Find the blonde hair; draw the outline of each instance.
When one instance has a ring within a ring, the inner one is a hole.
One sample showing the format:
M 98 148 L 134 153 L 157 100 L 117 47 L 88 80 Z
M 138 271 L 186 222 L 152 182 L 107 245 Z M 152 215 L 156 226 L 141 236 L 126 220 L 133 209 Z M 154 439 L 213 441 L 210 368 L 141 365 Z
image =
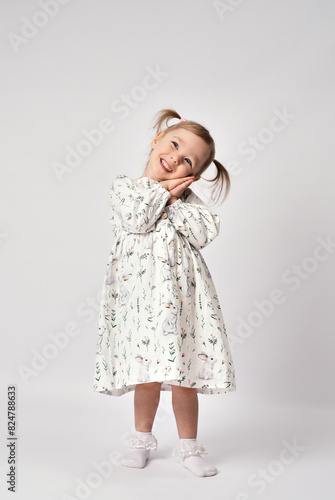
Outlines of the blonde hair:
M 153 126 L 157 133 L 162 130 L 162 126 L 165 121 L 165 127 L 164 134 L 176 129 L 183 128 L 192 132 L 203 139 L 208 146 L 209 155 L 205 163 L 200 168 L 196 175 L 200 176 L 209 166 L 213 162 L 217 169 L 217 175 L 212 179 L 207 179 L 200 177 L 205 181 L 214 183 L 214 187 L 218 187 L 219 193 L 214 203 L 217 203 L 224 187 L 225 187 L 225 193 L 221 203 L 222 204 L 230 191 L 231 183 L 228 171 L 226 169 L 219 161 L 215 159 L 215 143 L 208 130 L 203 126 L 195 121 L 185 120 L 176 124 L 169 126 L 168 125 L 169 120 L 174 118 L 181 119 L 181 116 L 173 109 L 163 109 L 156 113 L 156 119 Z

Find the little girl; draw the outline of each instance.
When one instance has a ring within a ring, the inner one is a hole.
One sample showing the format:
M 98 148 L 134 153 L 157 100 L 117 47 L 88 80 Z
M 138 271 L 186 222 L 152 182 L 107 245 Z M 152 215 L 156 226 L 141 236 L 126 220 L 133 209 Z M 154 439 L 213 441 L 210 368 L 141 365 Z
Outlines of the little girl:
M 119 396 L 134 390 L 135 433 L 129 436 L 130 452 L 120 460 L 124 466 L 143 468 L 151 451 L 157 449 L 157 438 L 151 433 L 162 390 L 172 391 L 172 404 L 180 440 L 173 450 L 173 455 L 179 455 L 182 465 L 198 476 L 213 476 L 218 471 L 201 456 L 208 453 L 204 446 L 197 442 L 198 410 L 198 394 L 217 394 L 236 390 L 235 371 L 219 300 L 210 271 L 200 251 L 219 234 L 220 220 L 188 186 L 200 178 L 213 161 L 218 173 L 213 180 L 220 184 L 220 194 L 225 184 L 225 198 L 231 188 L 228 171 L 215 158 L 215 144 L 207 129 L 198 123 L 181 118 L 175 110 L 166 109 L 159 112 L 154 126 L 158 133 L 152 141 L 149 160 L 141 177 L 134 179 L 120 174 L 110 185 L 110 220 L 113 229 L 114 241 L 106 271 L 102 291 L 96 359 L 94 390 L 108 395 Z M 176 124 L 168 126 L 169 119 L 180 119 Z

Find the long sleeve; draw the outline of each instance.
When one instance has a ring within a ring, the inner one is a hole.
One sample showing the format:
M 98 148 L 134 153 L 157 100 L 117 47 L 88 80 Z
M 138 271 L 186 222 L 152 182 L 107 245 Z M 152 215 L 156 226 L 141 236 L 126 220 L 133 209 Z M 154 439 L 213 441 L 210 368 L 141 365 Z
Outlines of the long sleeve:
M 145 178 L 146 186 L 141 183 L 137 183 L 125 175 L 119 175 L 112 183 L 109 190 L 110 208 L 110 221 L 113 222 L 115 215 L 119 218 L 123 229 L 131 233 L 145 233 L 153 230 L 157 220 L 161 215 L 168 200 L 171 196 L 170 192 L 158 183 L 148 178 Z
M 220 220 L 218 215 L 210 210 L 206 205 L 189 187 L 184 193 L 185 197 L 179 199 L 174 203 L 165 207 L 167 213 L 170 220 L 178 231 L 186 237 L 195 248 L 201 249 L 208 245 L 219 234 L 220 228 Z

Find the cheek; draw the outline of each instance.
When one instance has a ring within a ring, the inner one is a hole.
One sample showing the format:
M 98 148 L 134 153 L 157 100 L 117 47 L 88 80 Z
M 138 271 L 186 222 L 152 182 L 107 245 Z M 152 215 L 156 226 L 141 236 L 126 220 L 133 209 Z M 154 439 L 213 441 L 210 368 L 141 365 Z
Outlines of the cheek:
M 182 165 L 181 169 L 180 167 L 180 172 L 182 172 L 183 176 L 187 176 L 192 175 L 192 172 L 191 167 L 184 165 Z

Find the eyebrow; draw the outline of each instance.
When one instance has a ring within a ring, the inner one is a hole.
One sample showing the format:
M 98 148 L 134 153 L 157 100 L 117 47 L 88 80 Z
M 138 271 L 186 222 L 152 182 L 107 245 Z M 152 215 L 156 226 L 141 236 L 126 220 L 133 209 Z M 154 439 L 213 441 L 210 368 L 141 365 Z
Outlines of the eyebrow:
M 176 136 L 172 136 L 175 138 L 180 142 L 183 144 L 185 144 L 183 140 L 180 137 Z M 193 156 L 196 161 L 196 163 L 199 163 L 199 161 L 196 155 L 192 154 L 191 156 Z

